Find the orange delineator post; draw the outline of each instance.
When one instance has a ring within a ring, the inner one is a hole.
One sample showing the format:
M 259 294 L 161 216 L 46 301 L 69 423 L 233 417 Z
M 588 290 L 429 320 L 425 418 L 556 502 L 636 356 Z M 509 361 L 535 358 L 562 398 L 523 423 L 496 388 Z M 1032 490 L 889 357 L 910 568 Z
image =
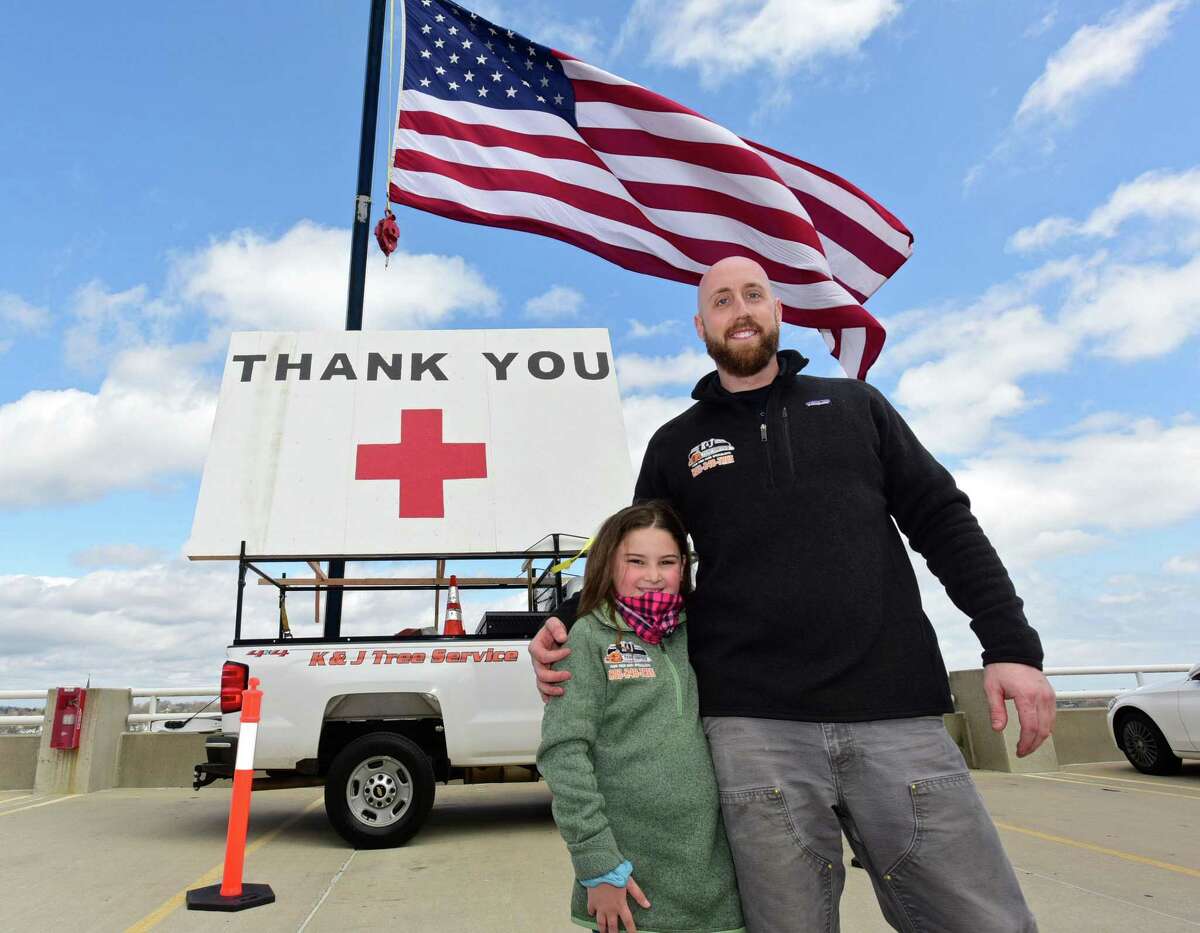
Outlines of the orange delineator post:
M 187 891 L 187 909 L 236 911 L 274 902 L 275 896 L 268 884 L 243 884 L 242 880 L 252 787 L 254 751 L 261 710 L 262 693 L 258 688 L 259 678 L 251 678 L 247 689 L 242 692 L 242 709 L 227 835 L 225 860 L 221 884 Z

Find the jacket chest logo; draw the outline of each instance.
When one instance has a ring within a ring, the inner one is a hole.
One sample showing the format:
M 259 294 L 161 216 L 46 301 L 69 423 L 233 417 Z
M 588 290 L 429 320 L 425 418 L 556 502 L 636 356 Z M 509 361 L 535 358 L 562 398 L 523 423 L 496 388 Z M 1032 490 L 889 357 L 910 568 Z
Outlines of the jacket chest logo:
M 656 674 L 651 660 L 642 646 L 630 641 L 621 641 L 609 645 L 605 650 L 603 658 L 608 681 L 616 681 L 634 679 L 655 678 Z
M 710 438 L 693 447 L 689 453 L 688 460 L 688 466 L 693 478 L 699 477 L 703 473 L 714 468 L 735 463 L 734 445 L 722 438 Z

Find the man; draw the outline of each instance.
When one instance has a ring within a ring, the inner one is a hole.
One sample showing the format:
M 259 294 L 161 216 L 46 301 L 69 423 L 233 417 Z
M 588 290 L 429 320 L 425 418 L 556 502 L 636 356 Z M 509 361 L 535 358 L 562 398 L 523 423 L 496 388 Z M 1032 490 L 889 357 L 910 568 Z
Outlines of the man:
M 754 933 L 836 931 L 843 880 L 842 833 L 869 875 L 886 920 L 897 930 L 1030 931 L 1037 927 L 959 752 L 944 730 L 941 714 L 952 709 L 945 668 L 897 527 L 927 562 L 981 640 L 993 729 L 1006 725 L 1005 698 L 1014 699 L 1021 725 L 1018 755 L 1029 755 L 1052 732 L 1055 710 L 1054 693 L 1041 672 L 1042 650 L 1008 576 L 949 473 L 933 459 L 882 395 L 864 382 L 798 375 L 806 361 L 795 351 L 777 352 L 782 309 L 760 265 L 737 256 L 715 263 L 700 282 L 695 328 L 718 368 L 695 387 L 695 406 L 659 429 L 648 444 L 634 499 L 665 498 L 682 514 L 699 556 L 698 584 L 688 606 L 691 655 L 749 929 Z M 543 696 L 559 695 L 566 676 L 547 667 L 565 656 L 566 629 L 551 618 L 530 647 Z

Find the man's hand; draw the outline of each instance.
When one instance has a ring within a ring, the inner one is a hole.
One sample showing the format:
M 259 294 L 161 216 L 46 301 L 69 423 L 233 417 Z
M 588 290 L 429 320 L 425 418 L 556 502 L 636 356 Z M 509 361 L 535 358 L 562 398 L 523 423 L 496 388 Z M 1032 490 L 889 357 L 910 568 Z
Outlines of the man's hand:
M 588 914 L 596 918 L 599 933 L 620 933 L 618 923 L 623 923 L 626 931 L 637 933 L 637 929 L 627 902 L 627 892 L 641 907 L 649 909 L 650 903 L 634 879 L 630 877 L 625 888 L 602 884 L 588 889 Z
M 556 617 L 550 617 L 532 640 L 530 646 L 530 655 L 537 679 L 537 686 L 544 703 L 554 697 L 563 695 L 565 689 L 557 684 L 570 680 L 571 674 L 566 671 L 555 671 L 550 667 L 570 655 L 570 648 L 561 647 L 567 640 L 567 631 L 561 620 Z
M 988 700 L 993 731 L 1001 732 L 1006 727 L 1008 720 L 1005 699 L 1013 699 L 1020 724 L 1020 735 L 1017 747 L 1017 757 L 1024 757 L 1035 751 L 1053 731 L 1056 714 L 1056 693 L 1042 672 L 1026 664 L 1001 662 L 985 665 L 984 690 Z

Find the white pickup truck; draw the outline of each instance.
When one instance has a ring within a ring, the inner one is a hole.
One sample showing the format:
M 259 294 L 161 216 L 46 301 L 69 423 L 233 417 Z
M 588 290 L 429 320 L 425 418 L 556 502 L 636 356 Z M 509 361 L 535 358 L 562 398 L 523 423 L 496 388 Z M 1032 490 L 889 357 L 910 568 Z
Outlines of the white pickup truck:
M 207 761 L 195 766 L 195 788 L 231 776 L 236 757 L 242 693 L 252 675 L 260 680 L 263 700 L 254 758 L 254 770 L 267 772 L 255 787 L 325 784 L 326 812 L 335 830 L 357 848 L 380 848 L 400 845 L 417 833 L 433 806 L 436 782 L 462 778 L 468 783 L 537 778 L 535 763 L 542 709 L 528 657 L 528 644 L 550 611 L 486 611 L 472 633 L 456 636 L 407 631 L 392 637 L 291 638 L 236 639 L 229 647 L 221 678 L 222 729 L 206 739 Z M 530 574 L 530 606 L 554 605 L 578 580 L 554 575 L 536 587 Z

